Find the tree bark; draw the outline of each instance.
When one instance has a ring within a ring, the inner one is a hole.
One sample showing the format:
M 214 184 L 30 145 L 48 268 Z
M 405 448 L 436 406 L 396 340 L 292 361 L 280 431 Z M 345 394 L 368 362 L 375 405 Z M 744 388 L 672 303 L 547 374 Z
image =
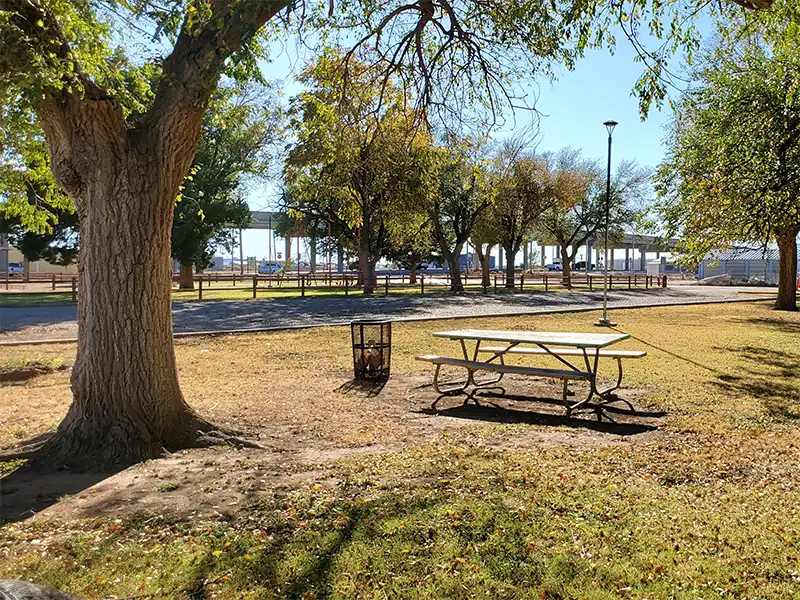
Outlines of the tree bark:
M 561 245 L 562 265 L 562 285 L 567 287 L 571 289 L 571 258 L 568 253 L 567 246 L 565 245 Z
M 482 278 L 481 285 L 487 288 L 490 284 L 490 261 L 491 251 L 493 247 L 492 245 L 487 245 L 485 252 L 482 244 L 476 244 L 476 251 L 479 260 Z
M 508 247 L 504 247 L 507 256 L 506 263 L 506 278 L 505 287 L 509 289 L 515 289 L 515 264 L 514 258 L 519 248 Z
M 459 261 L 462 249 L 463 249 L 463 243 L 457 243 L 453 249 L 443 253 L 448 262 L 450 274 L 450 291 L 455 292 L 463 292 L 464 290 L 463 284 L 461 278 L 460 262 Z
M 193 264 L 189 263 L 181 263 L 180 265 L 179 290 L 194 290 L 194 277 Z
M 798 231 L 793 228 L 782 228 L 776 230 L 776 236 L 779 252 L 779 269 L 778 294 L 775 305 L 777 310 L 797 311 L 797 292 L 796 288 L 797 272 L 797 245 L 796 238 Z
M 44 446 L 33 462 L 45 468 L 66 467 L 76 470 L 101 471 L 123 467 L 179 449 L 236 440 L 201 417 L 185 403 L 179 385 L 172 338 L 170 240 L 175 196 L 191 162 L 200 132 L 202 109 L 175 114 L 176 122 L 141 130 L 127 129 L 119 109 L 110 102 L 68 99 L 43 105 L 39 114 L 50 147 L 54 176 L 63 189 L 73 197 L 80 220 L 81 240 L 78 269 L 78 349 L 71 379 L 73 402 L 54 436 Z
M 417 261 L 413 260 L 410 267 L 410 271 L 409 280 L 410 284 L 416 284 L 417 280 Z
M 375 267 L 377 259 L 372 257 L 369 246 L 369 237 L 366 235 L 362 235 L 360 240 L 359 257 L 359 278 L 360 282 L 363 286 L 363 294 L 370 295 L 374 293 L 375 285 Z

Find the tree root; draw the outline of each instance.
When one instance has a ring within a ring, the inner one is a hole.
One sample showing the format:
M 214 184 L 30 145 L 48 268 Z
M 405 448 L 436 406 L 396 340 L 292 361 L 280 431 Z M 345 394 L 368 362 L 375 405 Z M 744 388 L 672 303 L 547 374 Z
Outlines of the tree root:
M 13 448 L 0 452 L 0 462 L 4 462 L 13 460 L 28 459 L 34 457 L 54 434 L 54 432 L 45 432 Z
M 189 439 L 178 449 L 193 448 L 203 448 L 217 446 L 229 446 L 237 448 L 251 448 L 264 449 L 264 446 L 254 441 L 241 437 L 241 432 L 227 429 L 213 424 L 199 418 L 194 424 L 194 432 L 189 435 Z
M 34 471 L 68 470 L 77 473 L 106 473 L 117 472 L 137 463 L 162 457 L 180 450 L 218 446 L 265 449 L 261 444 L 247 439 L 236 432 L 214 424 L 190 412 L 180 427 L 168 430 L 162 440 L 137 438 L 128 431 L 110 430 L 104 436 L 81 432 L 77 436 L 61 428 L 55 433 L 49 431 L 46 438 L 13 449 L 2 455 L 2 460 L 29 458 L 28 467 Z

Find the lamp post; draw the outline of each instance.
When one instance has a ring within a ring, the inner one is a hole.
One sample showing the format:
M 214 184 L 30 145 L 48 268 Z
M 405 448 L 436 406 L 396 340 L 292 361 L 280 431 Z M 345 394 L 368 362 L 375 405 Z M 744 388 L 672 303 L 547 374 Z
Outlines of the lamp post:
M 614 327 L 616 324 L 608 319 L 607 310 L 608 278 L 608 248 L 609 218 L 611 175 L 611 158 L 612 136 L 614 130 L 618 123 L 612 119 L 604 123 L 608 133 L 607 184 L 605 206 L 605 216 L 604 251 L 605 253 L 603 274 L 604 278 L 603 285 L 603 317 L 594 324 L 603 327 Z

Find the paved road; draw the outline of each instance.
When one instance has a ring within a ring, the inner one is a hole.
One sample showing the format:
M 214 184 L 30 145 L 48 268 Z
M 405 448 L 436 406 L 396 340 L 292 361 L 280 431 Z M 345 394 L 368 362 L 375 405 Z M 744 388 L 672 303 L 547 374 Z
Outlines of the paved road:
M 230 330 L 346 323 L 355 318 L 391 318 L 395 320 L 427 319 L 466 316 L 489 316 L 506 314 L 577 310 L 602 307 L 602 293 L 556 292 L 501 295 L 466 294 L 459 296 L 444 296 L 348 297 L 318 297 L 252 301 L 174 302 L 173 307 L 174 331 L 179 332 L 217 332 Z M 76 311 L 74 306 L 27 307 L 0 308 L 0 341 L 74 338 L 77 334 Z M 616 308 L 655 304 L 662 305 L 760 298 L 753 294 L 753 288 L 683 286 L 664 290 L 612 291 L 609 296 L 609 307 Z

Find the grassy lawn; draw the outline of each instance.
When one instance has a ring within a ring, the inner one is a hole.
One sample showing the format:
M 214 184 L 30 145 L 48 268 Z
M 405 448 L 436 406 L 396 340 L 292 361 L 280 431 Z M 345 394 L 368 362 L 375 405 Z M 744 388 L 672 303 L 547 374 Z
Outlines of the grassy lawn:
M 432 338 L 430 332 L 452 327 L 452 321 L 395 325 L 392 381 L 377 396 L 349 390 L 348 331 L 341 328 L 178 341 L 176 350 L 185 396 L 202 414 L 249 432 L 270 450 L 191 452 L 139 466 L 57 501 L 35 519 L 7 524 L 0 531 L 0 577 L 19 577 L 68 589 L 86 597 L 227 598 L 800 598 L 800 343 L 800 315 L 771 312 L 766 302 L 614 311 L 614 319 L 634 337 L 619 348 L 646 348 L 649 358 L 629 364 L 625 381 L 637 412 L 614 425 L 598 425 L 591 415 L 565 420 L 557 407 L 543 401 L 497 401 L 497 406 L 461 407 L 456 399 L 441 402 L 438 416 L 423 411 L 434 398 L 428 366 L 412 360 L 420 352 L 457 353 L 453 343 Z M 69 401 L 68 372 L 54 372 L 24 382 L 0 386 L 0 446 L 47 430 L 63 416 Z M 460 327 L 592 331 L 596 313 L 474 319 Z M 8 348 L 12 364 L 72 362 L 74 345 Z M 512 379 L 508 391 L 528 394 L 527 382 Z M 557 397 L 556 385 L 535 388 L 539 395 Z
M 0 307 L 31 306 L 38 305 L 72 304 L 71 292 L 63 293 L 27 293 L 0 293 Z

